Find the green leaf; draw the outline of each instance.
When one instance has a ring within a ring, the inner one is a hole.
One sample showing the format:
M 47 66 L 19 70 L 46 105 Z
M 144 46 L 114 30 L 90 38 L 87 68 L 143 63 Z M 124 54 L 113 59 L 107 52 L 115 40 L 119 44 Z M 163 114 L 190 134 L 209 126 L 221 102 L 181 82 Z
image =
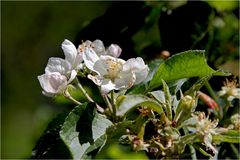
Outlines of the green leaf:
M 214 135 L 213 138 L 213 142 L 218 143 L 224 142 L 233 143 L 240 143 L 240 131 L 235 130 L 231 130 L 223 134 Z
M 201 77 L 214 73 L 215 71 L 207 65 L 206 60 L 204 54 L 205 50 L 190 50 L 188 51 L 182 52 L 174 55 L 166 61 L 159 66 L 151 81 L 150 82 L 148 90 L 151 90 L 158 87 L 162 85 L 161 79 L 163 79 L 167 82 L 184 78 L 195 77 Z
M 110 143 L 114 141 L 117 142 L 118 142 L 119 138 L 123 135 L 126 134 L 126 129 L 132 128 L 130 127 L 134 125 L 132 124 L 135 122 L 131 121 L 121 121 L 123 122 L 119 122 L 108 128 L 107 129 L 108 143 L 110 140 Z
M 148 93 L 151 95 L 158 101 L 162 104 L 165 104 L 166 103 L 165 96 L 164 92 L 162 90 L 159 90 L 150 92 Z
M 75 159 L 81 159 L 87 156 L 87 154 L 93 150 L 98 148 L 100 147 L 105 143 L 106 139 L 105 133 L 107 128 L 112 125 L 112 123 L 102 115 L 96 112 L 95 105 L 92 103 L 84 103 L 84 104 L 73 109 L 66 118 L 60 132 L 60 136 L 69 149 L 74 160 Z
M 124 115 L 131 110 L 132 110 L 141 105 L 146 106 L 150 108 L 159 113 L 162 113 L 162 107 L 158 102 L 143 95 L 126 95 L 128 96 L 123 96 L 119 99 L 117 99 L 117 103 L 116 103 L 118 107 L 117 108 L 117 116 L 122 116 Z

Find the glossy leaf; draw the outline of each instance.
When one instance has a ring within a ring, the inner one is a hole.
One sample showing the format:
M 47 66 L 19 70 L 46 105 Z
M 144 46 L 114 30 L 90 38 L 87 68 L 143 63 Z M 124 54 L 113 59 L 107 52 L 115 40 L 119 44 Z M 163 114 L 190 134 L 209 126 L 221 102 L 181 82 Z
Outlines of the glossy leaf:
M 123 116 L 128 112 L 131 110 L 132 110 L 137 107 L 143 105 L 141 106 L 146 106 L 150 108 L 159 113 L 160 113 L 164 110 L 162 110 L 162 106 L 157 102 L 154 100 L 147 97 L 143 95 L 126 95 L 128 96 L 123 96 L 119 99 L 117 101 L 117 107 L 118 105 L 117 112 L 117 116 Z
M 190 50 L 188 51 L 182 52 L 175 55 L 170 58 L 166 61 L 160 65 L 150 82 L 148 90 L 151 90 L 162 85 L 161 79 L 163 79 L 167 82 L 174 80 L 185 78 L 194 77 L 200 77 L 205 76 L 211 74 L 215 72 L 212 68 L 207 65 L 206 60 L 204 54 L 205 50 Z
M 60 132 L 60 136 L 69 149 L 74 160 L 75 159 L 81 159 L 85 157 L 87 153 L 97 148 L 101 147 L 104 143 L 106 139 L 105 133 L 107 128 L 112 124 L 108 119 L 101 115 L 96 112 L 95 105 L 92 103 L 86 104 L 88 103 L 84 103 L 84 104 L 73 109 L 66 118 L 65 122 L 62 127 Z M 79 121 L 83 119 L 80 117 L 84 117 L 84 119 L 89 122 L 87 124 Z M 85 125 L 85 131 L 84 129 L 81 125 Z

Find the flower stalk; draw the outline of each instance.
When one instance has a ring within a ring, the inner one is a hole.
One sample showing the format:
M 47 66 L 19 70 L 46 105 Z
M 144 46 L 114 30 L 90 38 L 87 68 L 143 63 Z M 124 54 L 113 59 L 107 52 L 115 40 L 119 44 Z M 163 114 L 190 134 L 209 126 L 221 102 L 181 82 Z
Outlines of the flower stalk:
M 82 105 L 82 103 L 73 98 L 70 94 L 66 88 L 66 91 L 63 93 L 64 97 L 71 101 L 77 105 Z
M 89 101 L 96 104 L 97 109 L 100 113 L 104 113 L 104 109 L 95 102 L 94 101 L 88 94 L 87 92 L 83 87 L 77 78 L 75 78 L 77 83 L 77 85 L 81 91 L 88 100 Z
M 113 90 L 109 93 L 111 93 L 111 102 L 112 110 L 113 112 L 112 111 L 113 120 L 116 121 L 116 108 L 114 100 L 114 90 Z

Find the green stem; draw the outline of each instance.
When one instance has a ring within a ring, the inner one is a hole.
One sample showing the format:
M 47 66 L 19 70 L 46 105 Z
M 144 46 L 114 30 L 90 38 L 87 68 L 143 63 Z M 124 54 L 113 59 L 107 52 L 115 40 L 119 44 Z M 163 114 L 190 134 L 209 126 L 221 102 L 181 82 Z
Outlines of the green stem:
M 66 90 L 63 95 L 65 95 L 63 96 L 77 105 L 82 105 L 82 103 L 73 98 L 69 93 L 68 90 Z
M 87 99 L 91 102 L 95 102 L 94 101 L 88 94 L 81 84 L 76 77 L 77 84 L 79 88 Z
M 116 118 L 116 108 L 114 100 L 114 90 L 112 90 L 111 93 L 111 103 L 113 114 L 113 119 L 115 122 Z
M 80 90 L 81 90 L 83 94 L 88 100 L 89 101 L 96 104 L 97 110 L 101 113 L 105 112 L 104 111 L 104 109 L 95 102 L 94 101 L 88 94 L 79 81 L 78 78 L 75 78 L 78 86 Z
M 107 96 L 108 95 L 103 95 L 102 93 L 102 96 L 106 104 L 109 109 L 110 112 L 113 113 L 112 105 L 111 104 Z
M 217 102 L 218 102 L 218 98 L 217 95 L 216 95 L 208 81 L 205 83 L 205 86 L 207 89 L 212 98 Z

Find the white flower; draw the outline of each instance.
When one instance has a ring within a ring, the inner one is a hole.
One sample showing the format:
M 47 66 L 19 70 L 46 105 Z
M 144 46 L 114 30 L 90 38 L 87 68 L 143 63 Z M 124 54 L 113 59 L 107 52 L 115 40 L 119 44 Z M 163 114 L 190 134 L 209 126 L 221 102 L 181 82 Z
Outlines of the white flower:
M 103 56 L 105 55 L 98 56 L 92 48 L 86 48 L 84 52 L 83 53 L 83 58 L 86 66 L 92 71 L 96 73 L 96 75 L 88 75 L 88 79 L 89 78 L 96 84 L 100 86 L 101 86 L 101 91 L 105 94 L 112 90 L 117 90 L 126 89 L 131 87 L 135 84 L 139 83 L 145 79 L 148 73 L 148 66 L 144 64 L 143 60 L 140 58 L 135 59 L 131 59 L 127 61 L 125 61 L 119 58 L 114 57 L 107 55 Z
M 38 79 L 43 90 L 43 94 L 47 96 L 53 96 L 61 94 L 64 92 L 68 84 L 72 82 L 72 80 L 76 77 L 77 73 L 77 70 L 80 69 L 81 64 L 82 60 L 82 55 L 80 55 L 74 45 L 68 40 L 64 40 L 62 44 L 62 48 L 64 52 L 65 56 L 65 59 L 53 57 L 48 59 L 48 63 L 45 69 L 45 74 L 38 76 Z
M 194 128 L 189 128 L 191 131 L 196 132 L 202 139 L 203 137 L 203 141 L 206 147 L 210 148 L 214 153 L 216 153 L 218 152 L 214 146 L 212 144 L 212 135 L 216 135 L 227 131 L 229 129 L 223 128 L 219 128 L 217 127 L 218 123 L 218 120 L 212 120 L 214 121 L 209 120 L 209 117 L 206 117 L 204 112 L 197 112 L 197 113 L 192 115 L 192 118 L 188 119 L 188 125 Z M 185 122 L 186 124 L 186 121 Z
M 236 98 L 240 99 L 240 88 L 237 88 L 237 82 L 236 80 L 228 81 L 227 79 L 225 83 L 224 81 L 224 86 L 223 86 L 221 91 L 218 92 L 219 97 L 220 96 L 227 97 L 227 99 L 230 103 L 234 98 Z

